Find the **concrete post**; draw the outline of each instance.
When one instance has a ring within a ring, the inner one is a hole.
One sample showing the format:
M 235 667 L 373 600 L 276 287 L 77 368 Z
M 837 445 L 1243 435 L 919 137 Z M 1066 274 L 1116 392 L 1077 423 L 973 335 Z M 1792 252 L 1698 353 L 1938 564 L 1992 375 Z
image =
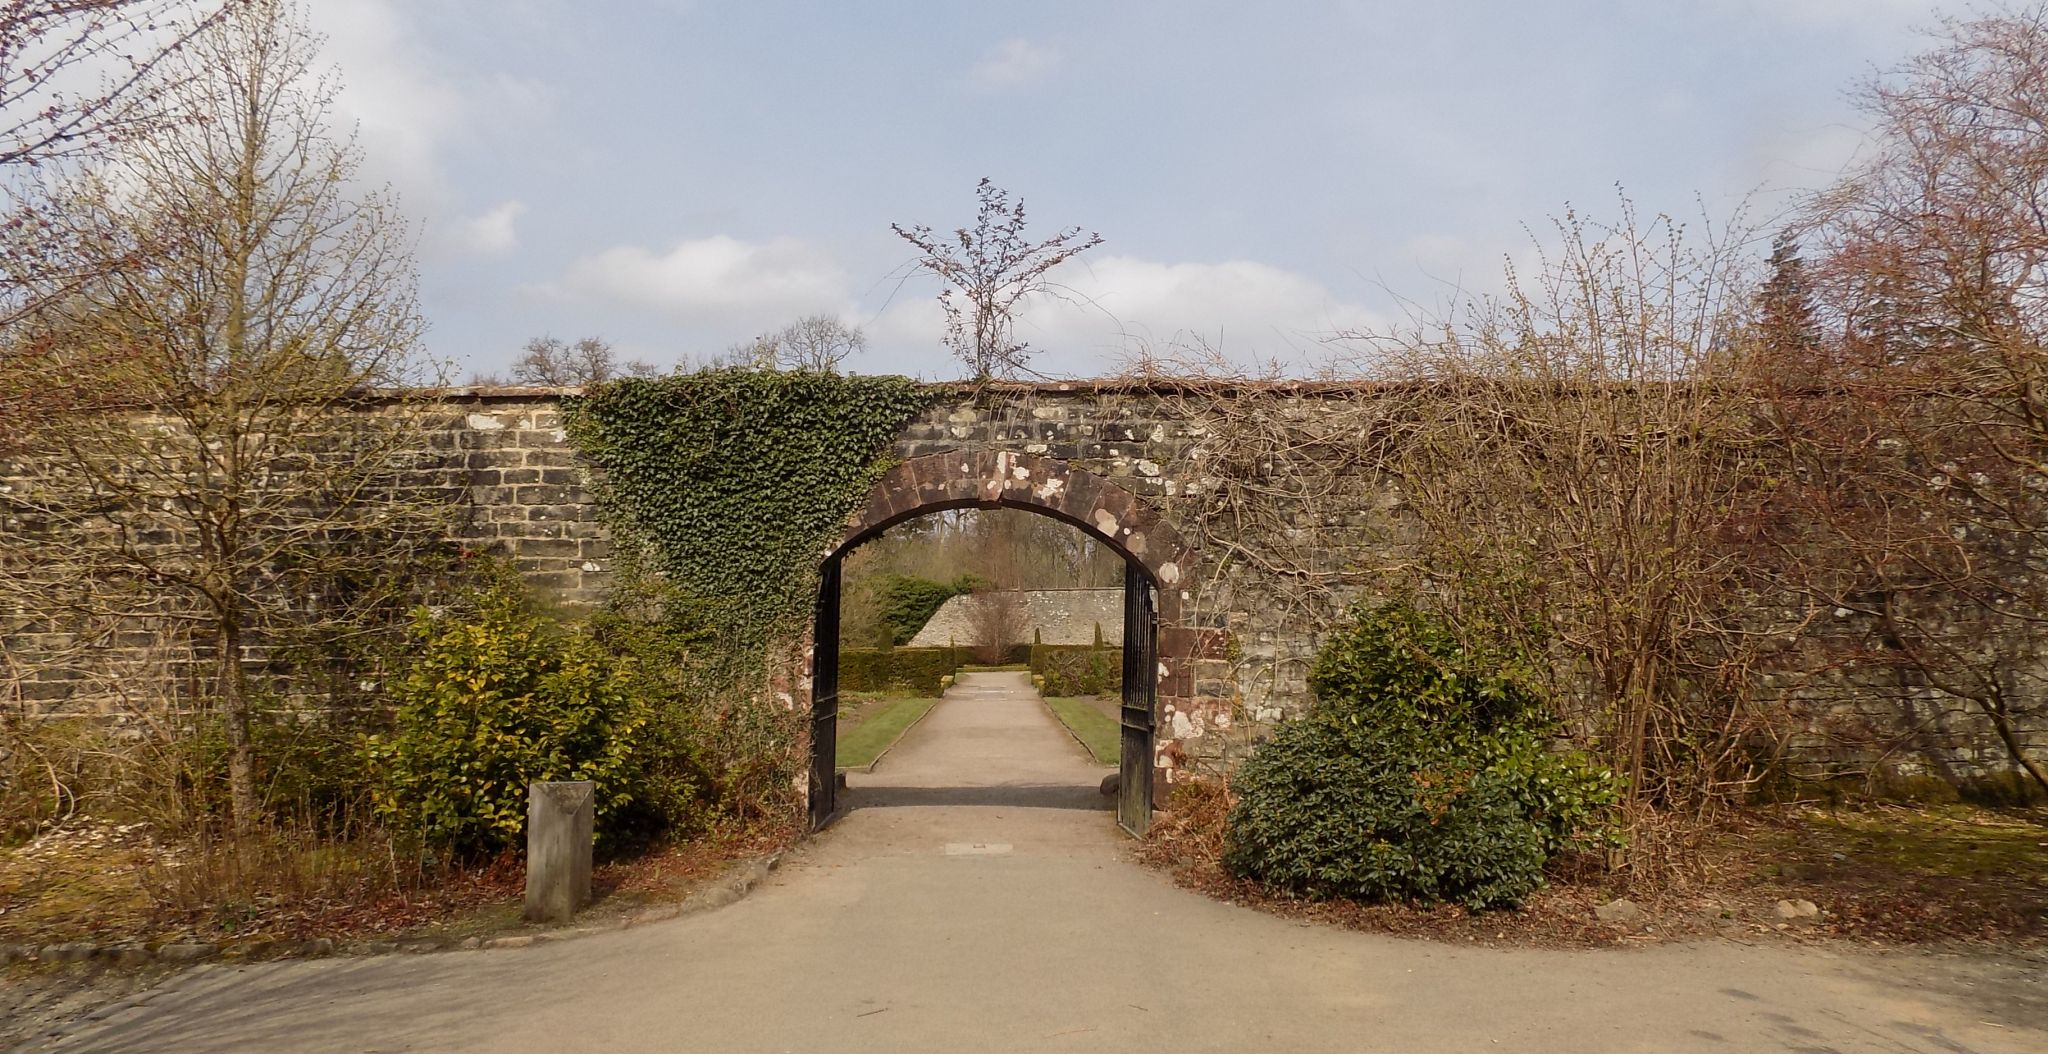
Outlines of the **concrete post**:
M 529 803 L 525 919 L 536 922 L 565 923 L 590 899 L 594 839 L 594 783 L 587 781 L 569 782 L 536 782 L 531 784 Z

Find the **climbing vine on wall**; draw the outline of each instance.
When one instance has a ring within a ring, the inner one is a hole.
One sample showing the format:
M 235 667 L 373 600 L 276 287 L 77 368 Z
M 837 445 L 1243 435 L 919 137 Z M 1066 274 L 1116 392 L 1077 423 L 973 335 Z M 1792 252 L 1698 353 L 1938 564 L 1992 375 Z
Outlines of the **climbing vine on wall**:
M 800 631 L 815 594 L 818 558 L 889 466 L 885 448 L 936 394 L 908 378 L 724 369 L 667 377 L 613 381 L 565 405 L 571 439 L 599 470 L 598 494 L 621 550 L 624 577 L 661 580 L 669 619 L 696 629 L 736 658 Z

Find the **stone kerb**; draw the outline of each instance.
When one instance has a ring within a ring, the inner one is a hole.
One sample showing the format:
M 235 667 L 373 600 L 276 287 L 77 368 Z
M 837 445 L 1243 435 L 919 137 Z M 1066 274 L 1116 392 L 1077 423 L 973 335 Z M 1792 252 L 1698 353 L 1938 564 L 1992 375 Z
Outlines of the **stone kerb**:
M 1058 518 L 1092 534 L 1142 566 L 1157 584 L 1159 684 L 1155 764 L 1172 783 L 1182 752 L 1174 742 L 1206 724 L 1227 723 L 1232 693 L 1226 661 L 1227 635 L 1223 629 L 1191 625 L 1187 617 L 1187 586 L 1192 583 L 1199 554 L 1151 507 L 1127 489 L 1092 472 L 1055 459 L 1010 451 L 979 449 L 927 454 L 900 462 L 877 484 L 867 506 L 851 518 L 844 537 L 828 556 L 839 553 L 900 522 L 932 512 L 967 507 L 1006 507 L 1031 509 Z

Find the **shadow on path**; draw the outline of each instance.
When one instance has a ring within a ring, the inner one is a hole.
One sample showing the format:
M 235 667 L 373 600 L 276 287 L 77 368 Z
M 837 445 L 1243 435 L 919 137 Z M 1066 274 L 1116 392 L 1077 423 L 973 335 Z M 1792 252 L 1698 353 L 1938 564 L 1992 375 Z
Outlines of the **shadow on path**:
M 869 808 L 949 806 L 1006 807 L 1110 811 L 1114 799 L 1101 795 L 1096 787 L 1078 787 L 1068 784 L 1027 784 L 1014 785 L 949 787 L 862 786 L 850 788 L 841 799 L 845 812 Z

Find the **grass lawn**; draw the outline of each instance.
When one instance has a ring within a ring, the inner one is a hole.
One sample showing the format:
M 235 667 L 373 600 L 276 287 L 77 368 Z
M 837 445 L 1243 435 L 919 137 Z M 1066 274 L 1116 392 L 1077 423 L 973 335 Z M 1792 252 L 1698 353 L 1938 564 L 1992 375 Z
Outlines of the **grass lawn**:
M 837 740 L 836 765 L 842 768 L 864 768 L 872 764 L 915 722 L 940 701 L 935 697 L 892 696 L 878 699 L 862 707 L 859 723 L 851 729 L 842 731 Z
M 1119 721 L 1094 697 L 1048 697 L 1044 701 L 1057 717 L 1081 741 L 1100 764 L 1115 765 L 1119 763 L 1121 734 Z

